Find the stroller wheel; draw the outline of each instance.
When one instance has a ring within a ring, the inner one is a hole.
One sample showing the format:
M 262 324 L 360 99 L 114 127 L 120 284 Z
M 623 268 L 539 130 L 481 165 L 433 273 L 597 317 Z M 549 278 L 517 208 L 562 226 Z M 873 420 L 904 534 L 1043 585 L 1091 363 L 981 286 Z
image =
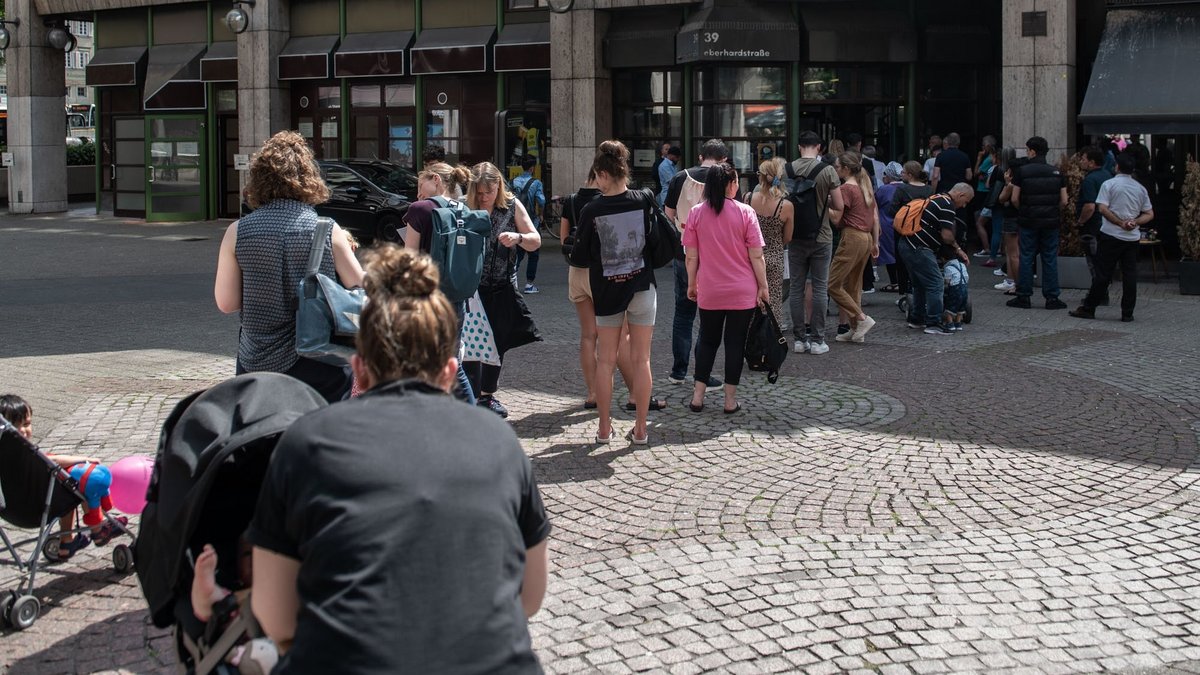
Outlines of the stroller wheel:
M 0 593 L 0 624 L 7 625 L 9 612 L 13 605 L 17 597 L 16 592 L 10 590 Z
M 963 321 L 966 324 L 970 324 L 972 319 L 972 304 L 968 301 L 964 314 Z
M 50 562 L 59 562 L 59 555 L 60 539 L 59 535 L 50 535 L 43 545 L 41 550 L 44 557 Z
M 112 554 L 112 559 L 115 570 L 122 573 L 130 571 L 133 567 L 134 563 L 131 549 L 126 544 L 119 544 L 114 547 Z
M 14 629 L 19 630 L 23 630 L 31 627 L 40 615 L 40 602 L 35 596 L 27 595 L 16 599 L 12 606 L 7 613 L 9 622 Z

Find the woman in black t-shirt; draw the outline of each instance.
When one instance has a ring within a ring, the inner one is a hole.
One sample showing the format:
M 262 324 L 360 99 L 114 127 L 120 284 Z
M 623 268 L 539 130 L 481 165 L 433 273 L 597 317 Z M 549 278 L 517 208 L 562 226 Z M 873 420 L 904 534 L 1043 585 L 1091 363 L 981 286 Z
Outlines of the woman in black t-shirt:
M 636 445 L 648 444 L 647 419 L 651 390 L 650 349 L 656 312 L 657 298 L 653 271 L 646 258 L 646 245 L 651 226 L 647 218 L 649 196 L 627 190 L 630 152 L 620 141 L 605 141 L 599 145 L 592 167 L 600 193 L 582 209 L 571 261 L 575 265 L 588 268 L 599 342 L 595 383 L 599 420 L 596 443 L 607 444 L 612 438 L 610 411 L 615 368 L 623 324 L 629 323 L 631 380 L 628 384 L 636 411 L 636 421 L 628 437 Z
M 447 394 L 455 380 L 458 333 L 454 309 L 438 288 L 438 273 L 431 258 L 385 243 L 368 264 L 365 283 L 369 301 L 362 314 L 357 353 L 351 361 L 356 379 L 368 389 L 361 397 L 301 417 L 280 439 L 271 460 L 248 537 L 253 545 L 253 614 L 283 653 L 275 675 L 305 673 L 391 674 L 401 670 L 456 673 L 541 673 L 531 645 L 526 619 L 539 609 L 547 583 L 549 525 L 529 461 L 510 426 L 482 408 L 454 403 Z

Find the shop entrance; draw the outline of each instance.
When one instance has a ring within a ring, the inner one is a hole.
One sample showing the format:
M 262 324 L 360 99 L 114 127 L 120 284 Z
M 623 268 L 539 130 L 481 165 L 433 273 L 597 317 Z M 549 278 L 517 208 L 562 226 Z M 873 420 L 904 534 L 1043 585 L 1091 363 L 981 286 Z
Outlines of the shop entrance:
M 146 176 L 145 215 L 148 222 L 198 220 L 206 218 L 205 200 L 206 192 L 206 166 L 203 137 L 205 124 L 203 115 L 158 115 L 146 117 L 146 152 L 145 156 Z
M 874 145 L 877 150 L 876 159 L 886 162 L 897 159 L 904 151 L 905 129 L 900 106 L 889 104 L 832 104 L 828 105 L 806 105 L 798 108 L 800 131 L 815 131 L 826 143 L 833 138 L 844 139 L 847 133 L 856 132 L 863 136 L 863 145 Z
M 108 118 L 110 126 L 108 137 L 112 139 L 110 159 L 109 186 L 111 193 L 113 214 L 120 217 L 144 218 L 146 214 L 146 201 L 145 120 L 141 117 L 124 117 L 114 116 Z

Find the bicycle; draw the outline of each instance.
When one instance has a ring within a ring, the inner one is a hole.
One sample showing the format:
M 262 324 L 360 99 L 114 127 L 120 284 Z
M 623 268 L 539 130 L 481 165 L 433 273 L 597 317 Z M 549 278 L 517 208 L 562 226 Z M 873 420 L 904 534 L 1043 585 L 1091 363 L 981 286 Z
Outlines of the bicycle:
M 556 241 L 560 239 L 558 227 L 562 217 L 563 196 L 553 196 L 548 200 L 543 210 L 541 219 L 538 230 L 540 235 L 544 238 L 548 237 Z

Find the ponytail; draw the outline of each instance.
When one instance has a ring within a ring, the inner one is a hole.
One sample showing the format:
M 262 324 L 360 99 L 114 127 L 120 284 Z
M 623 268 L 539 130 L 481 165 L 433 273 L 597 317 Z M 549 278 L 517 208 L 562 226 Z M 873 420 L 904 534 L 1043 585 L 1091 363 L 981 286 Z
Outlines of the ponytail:
M 716 214 L 720 214 L 726 199 L 726 190 L 731 181 L 737 181 L 737 171 L 726 161 L 710 166 L 706 175 L 703 197 Z
M 872 181 L 863 168 L 861 158 L 856 152 L 845 152 L 837 158 L 839 164 L 849 171 L 850 177 L 859 187 L 865 203 L 868 208 L 874 208 L 874 193 Z

